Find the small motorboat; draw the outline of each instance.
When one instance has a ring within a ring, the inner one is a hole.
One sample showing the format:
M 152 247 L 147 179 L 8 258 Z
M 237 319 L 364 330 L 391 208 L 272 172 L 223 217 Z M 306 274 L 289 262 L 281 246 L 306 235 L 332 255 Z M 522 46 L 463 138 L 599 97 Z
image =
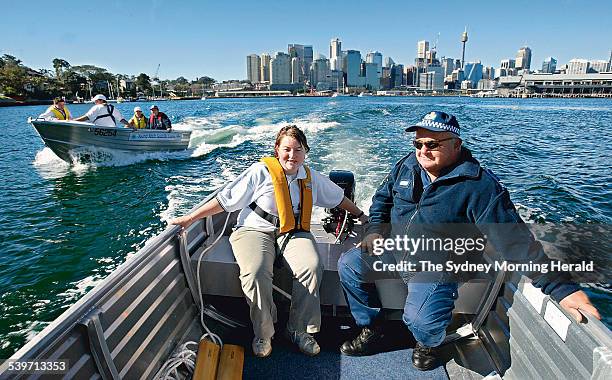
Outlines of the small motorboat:
M 0 379 L 27 378 L 9 367 L 15 363 L 57 362 L 65 365 L 63 372 L 53 372 L 66 378 L 139 379 L 165 379 L 168 363 L 181 364 L 180 359 L 189 359 L 185 347 L 194 346 L 206 331 L 223 340 L 223 350 L 230 347 L 230 356 L 241 360 L 225 360 L 200 342 L 199 356 L 208 372 L 213 380 L 216 373 L 233 370 L 236 376 L 219 378 L 305 379 L 320 378 L 363 378 L 367 379 L 414 378 L 441 379 L 606 379 L 612 371 L 612 339 L 610 330 L 598 320 L 585 314 L 586 322 L 577 323 L 553 300 L 543 294 L 521 275 L 501 272 L 494 275 L 485 274 L 461 284 L 452 322 L 441 350 L 441 366 L 424 374 L 411 367 L 410 358 L 413 344 L 400 321 L 407 288 L 400 279 L 376 281 L 386 319 L 382 322 L 392 344 L 372 356 L 352 357 L 341 355 L 338 349 L 344 338 L 354 336 L 345 329 L 351 320 L 337 273 L 337 262 L 340 255 L 357 243 L 357 236 L 343 232 L 345 228 L 329 228 L 341 222 L 334 210 L 325 210 L 327 216 L 318 224 L 314 219 L 311 229 L 316 239 L 324 270 L 320 293 L 320 299 L 324 322 L 318 338 L 323 350 L 314 358 L 300 354 L 280 335 L 274 340 L 272 356 L 263 360 L 250 355 L 251 326 L 229 237 L 238 213 L 222 213 L 198 221 L 181 233 L 179 226 L 170 226 L 159 235 L 149 240 L 145 246 L 0 366 Z M 286 317 L 291 290 L 291 278 L 286 268 L 276 268 L 273 274 L 280 319 Z M 244 357 L 231 351 L 232 347 L 246 346 Z M 217 196 L 215 191 L 197 207 Z M 189 378 L 186 374 L 174 378 Z
M 32 124 L 47 146 L 59 157 L 65 161 L 72 162 L 71 152 L 87 151 L 89 147 L 102 148 L 117 151 L 133 153 L 178 151 L 187 149 L 189 144 L 191 131 L 138 129 L 119 127 L 107 127 L 83 122 L 59 120 L 51 121 L 31 118 L 27 121 Z

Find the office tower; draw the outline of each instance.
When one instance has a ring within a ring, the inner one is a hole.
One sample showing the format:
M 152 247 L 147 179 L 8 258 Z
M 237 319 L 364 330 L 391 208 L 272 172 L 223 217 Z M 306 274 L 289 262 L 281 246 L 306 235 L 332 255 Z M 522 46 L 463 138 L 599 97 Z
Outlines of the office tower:
M 603 72 L 608 71 L 608 61 L 602 60 L 595 60 L 590 62 L 590 67 L 591 71 L 599 72 Z
M 335 38 L 331 40 L 330 45 L 330 54 L 329 52 L 330 59 L 337 58 L 340 56 L 341 52 L 341 42 L 339 38 Z
M 475 88 L 478 83 L 483 77 L 483 67 L 480 61 L 470 62 L 465 64 L 464 69 L 464 79 L 471 82 L 471 88 Z
M 262 53 L 260 59 L 261 63 L 260 70 L 260 80 L 263 82 L 269 82 L 270 80 L 270 64 L 271 58 L 269 54 L 267 53 Z
M 396 88 L 401 86 L 404 82 L 403 76 L 404 72 L 404 65 L 400 64 L 392 64 L 390 67 L 390 75 L 391 81 L 390 83 L 392 88 Z
M 542 66 L 542 73 L 554 73 L 556 69 L 557 61 L 556 59 L 552 57 L 548 57 L 543 61 Z
M 495 71 L 494 67 L 490 66 L 485 66 L 487 67 L 483 67 L 482 78 L 487 80 L 491 80 L 495 79 Z
M 353 50 L 347 50 L 346 53 L 346 57 L 343 61 L 344 66 L 343 70 L 346 74 L 346 85 L 349 87 L 359 87 L 363 86 L 363 77 L 359 74 L 361 74 L 361 55 L 359 51 Z
M 419 82 L 420 83 L 419 88 L 426 90 L 444 90 L 444 68 L 440 66 L 431 66 L 433 67 L 428 67 L 427 72 L 420 73 L 420 77 Z
M 445 77 L 451 75 L 453 71 L 455 68 L 455 62 L 453 58 L 449 58 L 443 57 L 441 60 L 441 65 L 444 69 L 444 75 Z
M 367 53 L 366 58 L 366 63 L 373 63 L 377 64 L 377 74 L 378 78 L 382 77 L 383 58 L 381 53 L 377 51 Z
M 584 59 L 573 59 L 569 61 L 567 70 L 567 74 L 586 74 L 589 70 L 590 66 L 590 62 L 588 60 Z
M 317 88 L 322 87 L 326 87 L 323 89 L 329 89 L 331 86 L 330 82 L 331 76 L 329 60 L 323 56 L 319 56 L 313 62 L 311 68 L 310 81 L 312 86 Z M 320 84 L 325 84 L 321 86 Z
M 313 59 L 313 49 L 311 45 L 289 44 L 288 47 L 288 53 L 291 58 L 298 57 L 299 69 L 300 73 L 299 82 L 303 82 L 306 81 Z
M 516 68 L 519 70 L 525 70 L 529 71 L 530 67 L 531 59 L 531 50 L 529 47 L 525 46 L 518 50 L 516 57 Z
M 404 70 L 404 84 L 407 86 L 412 86 L 414 85 L 416 81 L 414 77 L 416 72 L 416 67 L 414 66 L 406 66 Z
M 295 84 L 296 83 L 300 83 L 301 79 L 301 71 L 299 59 L 297 57 L 293 57 L 292 59 L 291 57 L 291 83 Z
M 418 41 L 417 46 L 417 59 L 421 59 L 423 60 L 427 58 L 427 53 L 429 50 L 429 42 L 424 40 L 420 41 Z
M 466 43 L 468 40 L 467 27 L 465 27 L 464 31 L 461 36 L 462 48 L 461 68 L 463 69 L 464 68 L 465 56 L 465 49 Z
M 387 57 L 384 59 L 384 63 L 383 67 L 389 68 L 393 65 L 395 64 L 395 63 L 391 57 Z
M 376 91 L 380 89 L 380 79 L 378 75 L 379 66 L 378 63 L 372 62 L 366 62 L 362 64 L 364 68 L 365 86 L 366 88 L 372 91 Z
M 277 52 L 270 62 L 270 84 L 291 84 L 291 59 L 289 55 L 285 53 L 281 52 Z
M 260 72 L 261 60 L 259 56 L 255 54 L 247 55 L 247 79 L 252 83 L 256 83 L 261 81 Z
M 511 76 L 516 74 L 516 68 L 515 70 L 516 63 L 514 59 L 505 59 L 501 61 L 500 66 L 499 75 L 500 77 L 505 76 Z

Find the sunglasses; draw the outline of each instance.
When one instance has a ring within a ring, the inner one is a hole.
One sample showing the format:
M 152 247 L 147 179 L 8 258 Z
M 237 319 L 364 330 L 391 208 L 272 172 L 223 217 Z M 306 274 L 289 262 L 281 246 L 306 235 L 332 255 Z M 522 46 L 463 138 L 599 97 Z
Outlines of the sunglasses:
M 419 141 L 417 140 L 413 140 L 413 146 L 418 150 L 422 149 L 423 145 L 429 150 L 434 150 L 440 147 L 440 143 L 446 141 L 455 139 L 454 137 L 450 137 L 452 138 L 448 138 L 439 140 L 432 140 L 424 142 Z

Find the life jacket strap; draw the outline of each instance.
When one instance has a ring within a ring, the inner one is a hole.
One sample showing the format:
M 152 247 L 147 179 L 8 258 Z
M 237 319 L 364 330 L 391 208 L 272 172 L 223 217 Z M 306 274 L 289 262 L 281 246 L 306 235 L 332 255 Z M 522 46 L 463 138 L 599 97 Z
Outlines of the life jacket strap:
M 261 208 L 255 203 L 257 202 L 252 202 L 249 206 L 249 208 L 253 210 L 256 214 L 265 220 L 272 224 L 277 228 L 280 226 L 280 219 L 276 216 L 267 212 Z

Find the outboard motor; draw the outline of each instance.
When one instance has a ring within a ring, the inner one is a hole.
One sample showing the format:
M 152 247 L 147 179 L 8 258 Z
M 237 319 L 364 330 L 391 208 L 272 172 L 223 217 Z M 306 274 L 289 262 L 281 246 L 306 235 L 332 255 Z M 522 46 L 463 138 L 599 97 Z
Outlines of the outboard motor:
M 324 230 L 329 233 L 333 233 L 339 241 L 346 239 L 353 230 L 354 224 L 355 223 L 352 217 L 346 211 L 337 207 L 332 209 L 324 209 L 328 215 L 322 219 L 322 223 Z M 329 174 L 330 180 L 340 186 L 344 191 L 344 195 L 350 200 L 354 202 L 355 190 L 355 179 L 352 172 L 345 170 L 332 170 Z

